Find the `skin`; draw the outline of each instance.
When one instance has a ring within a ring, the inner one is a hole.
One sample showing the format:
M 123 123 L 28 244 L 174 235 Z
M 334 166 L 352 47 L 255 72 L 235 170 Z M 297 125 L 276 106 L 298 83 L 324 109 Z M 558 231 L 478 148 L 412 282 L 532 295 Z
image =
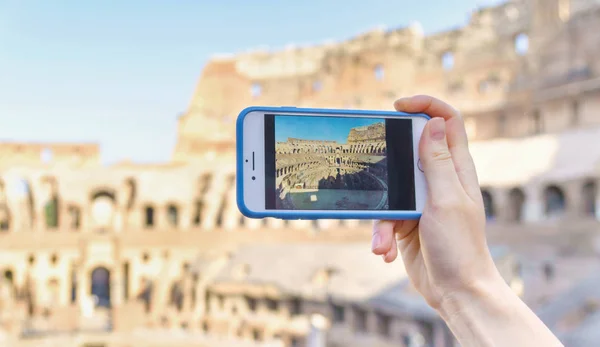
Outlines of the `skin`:
M 397 100 L 394 104 L 396 111 L 427 114 L 432 118 L 426 125 L 420 143 L 419 153 L 428 186 L 428 196 L 421 219 L 417 221 L 376 221 L 373 230 L 372 252 L 389 264 L 401 256 L 410 280 L 431 307 L 438 311 L 462 346 L 563 346 L 554 335 L 508 286 L 500 275 L 490 254 L 485 235 L 485 215 L 483 201 L 475 167 L 468 146 L 468 141 L 463 119 L 456 109 L 440 100 L 429 96 L 421 95 Z

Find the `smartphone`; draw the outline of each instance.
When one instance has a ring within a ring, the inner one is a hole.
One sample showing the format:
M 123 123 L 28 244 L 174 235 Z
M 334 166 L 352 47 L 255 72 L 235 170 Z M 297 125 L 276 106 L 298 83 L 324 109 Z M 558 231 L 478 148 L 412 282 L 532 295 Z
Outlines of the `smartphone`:
M 397 112 L 324 109 L 312 109 L 288 107 L 250 107 L 239 113 L 236 126 L 237 178 L 237 204 L 242 214 L 250 218 L 309 219 L 418 219 L 421 215 L 427 194 L 427 190 L 418 154 L 418 144 L 425 125 L 429 118 L 426 114 L 410 114 Z

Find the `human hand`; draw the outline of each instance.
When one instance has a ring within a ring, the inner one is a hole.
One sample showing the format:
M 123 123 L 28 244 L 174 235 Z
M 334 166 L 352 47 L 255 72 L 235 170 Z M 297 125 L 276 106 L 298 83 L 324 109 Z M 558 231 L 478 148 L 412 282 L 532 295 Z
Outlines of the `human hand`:
M 501 279 L 488 249 L 485 234 L 485 215 L 482 196 L 474 164 L 468 148 L 467 136 L 463 120 L 458 111 L 446 103 L 429 96 L 417 96 L 397 100 L 394 105 L 397 111 L 412 113 L 426 113 L 432 118 L 425 127 L 420 143 L 419 153 L 428 186 L 428 196 L 420 221 L 378 221 L 374 224 L 372 251 L 389 263 L 397 258 L 399 249 L 409 277 L 416 288 L 433 308 L 438 309 L 446 299 L 476 290 L 480 283 L 499 283 Z

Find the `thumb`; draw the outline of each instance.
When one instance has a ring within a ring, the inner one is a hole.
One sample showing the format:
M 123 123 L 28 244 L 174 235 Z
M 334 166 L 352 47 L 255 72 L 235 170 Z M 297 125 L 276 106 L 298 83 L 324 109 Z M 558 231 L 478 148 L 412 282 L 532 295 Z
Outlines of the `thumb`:
M 426 125 L 421 138 L 420 145 L 420 158 L 423 165 L 423 169 L 428 186 L 429 192 L 429 199 L 435 200 L 459 193 L 461 191 L 461 187 L 447 142 L 446 133 L 446 125 L 444 119 L 440 118 L 432 118 Z

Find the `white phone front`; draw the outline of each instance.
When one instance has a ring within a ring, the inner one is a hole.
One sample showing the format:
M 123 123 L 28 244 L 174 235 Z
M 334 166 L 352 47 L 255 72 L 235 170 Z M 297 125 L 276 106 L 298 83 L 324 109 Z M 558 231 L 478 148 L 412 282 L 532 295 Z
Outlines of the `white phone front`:
M 271 217 L 289 219 L 414 219 L 421 216 L 427 193 L 424 175 L 420 168 L 418 151 L 419 141 L 428 117 L 421 114 L 408 114 L 396 112 L 332 110 L 325 109 L 264 108 L 254 107 L 241 112 L 238 123 L 238 162 L 238 204 L 243 214 L 254 218 Z

